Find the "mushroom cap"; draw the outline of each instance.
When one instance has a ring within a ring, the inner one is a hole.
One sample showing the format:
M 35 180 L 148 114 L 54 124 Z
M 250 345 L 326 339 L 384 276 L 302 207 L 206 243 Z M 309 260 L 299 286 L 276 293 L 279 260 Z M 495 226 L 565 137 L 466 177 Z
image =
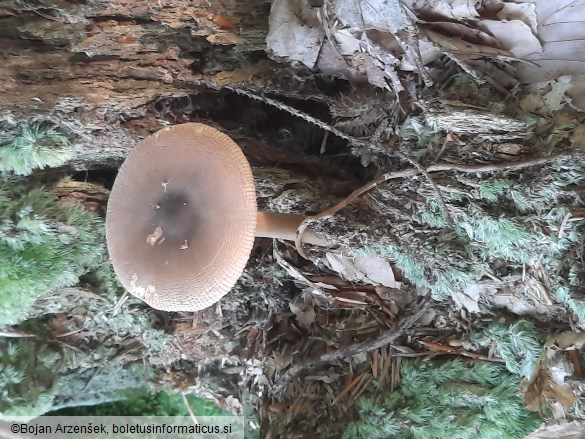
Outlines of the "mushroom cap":
M 257 210 L 254 180 L 249 163 L 240 148 L 231 138 L 212 127 L 196 123 L 188 123 L 165 128 L 138 143 L 120 168 L 107 205 L 106 234 L 109 253 L 116 273 L 122 284 L 128 291 L 154 308 L 167 311 L 197 311 L 214 304 L 229 292 L 243 272 L 254 242 Z

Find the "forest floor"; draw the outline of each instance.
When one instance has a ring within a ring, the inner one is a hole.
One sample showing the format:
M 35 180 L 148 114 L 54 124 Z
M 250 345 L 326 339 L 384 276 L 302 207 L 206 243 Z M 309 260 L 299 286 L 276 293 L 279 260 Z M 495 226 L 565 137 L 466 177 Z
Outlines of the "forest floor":
M 76 284 L 41 295 L 11 334 L 27 334 L 36 318 L 65 359 L 60 373 L 99 399 L 102 384 L 131 382 L 129 367 L 143 362 L 155 367 L 157 384 L 204 395 L 229 412 L 245 415 L 249 430 L 267 438 L 342 437 L 506 437 L 546 438 L 583 431 L 585 386 L 583 366 L 585 311 L 585 112 L 582 71 L 573 67 L 583 55 L 579 36 L 558 31 L 562 23 L 583 22 L 581 2 L 569 1 L 555 9 L 547 2 L 501 2 L 479 7 L 476 2 L 408 1 L 286 1 L 260 2 L 262 14 L 252 15 L 247 3 L 225 1 L 212 14 L 204 4 L 162 1 L 147 7 L 127 1 L 95 11 L 86 5 L 26 9 L 17 5 L 0 10 L 11 31 L 0 36 L 10 43 L 3 53 L 8 80 L 0 83 L 11 105 L 0 121 L 0 178 L 11 184 L 16 173 L 42 183 L 62 201 L 79 201 L 102 221 L 119 164 L 136 141 L 167 126 L 194 121 L 212 125 L 233 137 L 252 164 L 260 209 L 310 215 L 310 226 L 334 244 L 326 248 L 258 238 L 245 271 L 233 290 L 214 306 L 198 313 L 157 311 L 124 294 L 106 260 Z M 21 161 L 26 146 L 56 152 L 52 164 Z M 74 386 L 60 385 L 60 402 L 75 405 Z M 102 228 L 92 247 L 105 246 Z M 31 16 L 45 27 L 33 26 Z

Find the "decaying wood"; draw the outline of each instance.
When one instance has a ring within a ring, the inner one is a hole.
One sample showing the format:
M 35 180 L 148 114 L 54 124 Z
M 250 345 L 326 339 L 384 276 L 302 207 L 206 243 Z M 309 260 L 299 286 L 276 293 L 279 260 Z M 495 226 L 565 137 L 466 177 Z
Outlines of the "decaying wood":
M 36 98 L 36 109 L 50 109 L 61 102 L 64 110 L 79 108 L 100 108 L 131 112 L 148 102 L 155 96 L 181 92 L 174 82 L 197 73 L 207 74 L 211 77 L 222 71 L 239 56 L 242 61 L 251 53 L 263 49 L 269 5 L 261 1 L 242 2 L 226 1 L 214 2 L 213 8 L 205 1 L 163 1 L 153 3 L 91 1 L 84 3 L 54 2 L 40 2 L 30 5 L 7 1 L 2 2 L 0 13 L 3 63 L 0 69 L 1 87 L 12 108 L 31 108 L 31 99 Z M 62 103 L 64 97 L 83 97 L 81 102 Z
M 79 155 L 69 164 L 77 169 L 117 166 L 136 139 L 159 129 L 165 118 L 176 118 L 194 109 L 190 96 L 196 96 L 207 84 L 219 89 L 226 85 L 249 90 L 291 90 L 293 71 L 263 56 L 270 6 L 268 2 L 257 0 L 246 2 L 227 0 L 217 2 L 164 0 L 152 3 L 126 1 L 114 2 L 93 1 L 81 3 L 43 1 L 32 4 L 10 1 L 0 2 L 0 91 L 3 96 L 2 111 L 16 118 L 34 118 L 48 120 L 68 128 L 74 135 Z M 168 104 L 169 100 L 185 97 L 183 108 Z M 306 91 L 308 96 L 315 91 L 309 84 Z

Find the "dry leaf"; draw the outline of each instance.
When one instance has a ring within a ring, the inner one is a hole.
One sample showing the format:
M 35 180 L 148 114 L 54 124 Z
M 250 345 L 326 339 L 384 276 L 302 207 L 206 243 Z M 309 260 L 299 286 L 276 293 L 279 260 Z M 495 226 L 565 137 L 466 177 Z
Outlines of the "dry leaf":
M 382 32 L 396 34 L 407 27 L 408 23 L 404 17 L 403 13 L 402 6 L 399 0 L 372 1 L 354 0 L 337 0 L 332 2 L 338 17 L 340 17 L 351 26 L 360 29 L 365 28 L 367 30 L 375 29 Z
M 478 305 L 478 302 L 482 294 L 493 291 L 493 288 L 488 285 L 476 284 L 472 284 L 465 287 L 463 291 L 459 291 L 453 294 L 452 297 L 459 309 L 463 307 L 467 309 L 470 312 L 480 313 L 480 309 Z
M 554 81 L 550 81 L 550 91 L 543 96 L 544 101 L 544 105 L 549 109 L 551 113 L 560 110 L 564 106 L 566 99 L 566 93 L 571 89 L 572 85 L 572 78 L 569 76 L 562 76 Z
M 585 422 L 571 421 L 573 422 L 557 425 L 543 424 L 540 428 L 524 438 L 525 439 L 585 439 Z
M 289 306 L 290 310 L 295 314 L 296 320 L 300 327 L 307 329 L 315 322 L 316 316 L 314 309 L 312 304 L 305 303 L 301 302 L 302 303 L 290 303 Z
M 536 93 L 530 93 L 521 98 L 519 105 L 521 109 L 527 112 L 537 112 L 543 105 L 543 97 Z
M 565 413 L 576 401 L 575 395 L 570 385 L 565 382 L 565 377 L 573 375 L 573 366 L 564 350 L 582 346 L 585 342 L 585 336 L 580 333 L 565 332 L 549 339 L 545 344 L 544 351 L 533 375 L 527 386 L 525 394 L 525 403 L 528 410 L 542 412 L 543 408 L 547 406 L 552 409 L 554 413 Z
M 476 8 L 476 0 L 411 0 L 409 6 L 408 1 L 404 2 L 410 7 L 411 10 L 418 10 L 423 9 L 430 11 L 434 14 L 450 19 L 470 20 L 478 17 L 478 12 Z
M 497 14 L 497 18 L 501 20 L 520 20 L 530 27 L 533 33 L 537 33 L 537 27 L 536 4 L 528 2 L 520 3 L 507 3 L 500 4 L 501 8 Z
M 267 48 L 278 56 L 301 62 L 312 69 L 317 61 L 323 38 L 323 34 L 319 26 L 316 9 L 312 8 L 306 3 L 301 0 L 275 0 L 272 5 L 269 22 L 269 30 L 266 40 Z
M 451 0 L 449 7 L 449 12 L 452 17 L 456 19 L 472 19 L 477 17 L 478 15 L 475 5 L 478 2 L 471 0 Z M 444 5 L 446 2 L 441 2 L 438 4 Z
M 325 75 L 333 76 L 348 80 L 355 79 L 360 74 L 353 68 L 352 68 L 330 41 L 323 45 L 323 46 L 317 62 L 317 68 Z
M 520 102 L 520 107 L 526 111 L 537 113 L 544 116 L 548 116 L 558 111 L 564 107 L 567 100 L 567 93 L 572 87 L 573 78 L 570 76 L 561 76 L 558 79 L 535 84 L 530 87 L 531 93 L 522 98 Z
M 519 20 L 504 21 L 488 20 L 483 20 L 479 22 L 479 26 L 493 35 L 500 41 L 505 49 L 513 53 L 515 57 L 520 58 L 527 56 L 533 53 L 538 53 L 542 48 L 540 41 L 533 33 L 532 29 L 525 23 Z
M 490 296 L 490 300 L 493 304 L 495 306 L 499 308 L 504 308 L 515 314 L 520 316 L 531 315 L 546 315 L 547 311 L 547 307 L 540 303 L 534 303 L 531 299 L 530 301 L 525 298 L 520 291 L 516 291 L 510 288 L 505 288 L 505 289 L 498 291 L 492 296 Z
M 348 280 L 360 280 L 362 279 L 357 277 L 359 272 L 355 266 L 352 262 L 350 257 L 339 253 L 327 252 L 326 254 L 326 258 L 332 270 L 338 273 L 344 278 Z
M 585 124 L 581 124 L 576 127 L 576 128 L 570 137 L 571 145 L 583 148 L 585 148 Z
M 349 29 L 343 29 L 335 32 L 333 35 L 335 39 L 338 44 L 339 53 L 342 55 L 352 55 L 360 50 L 360 40 L 353 35 L 352 34 Z
M 385 89 L 389 88 L 388 84 L 385 79 L 384 71 L 375 65 L 372 56 L 366 53 L 358 52 L 353 55 L 350 59 L 350 65 L 354 67 L 358 72 L 365 76 L 368 82 L 373 85 L 380 88 Z
M 535 412 L 539 412 L 553 401 L 558 401 L 566 411 L 575 403 L 576 398 L 572 390 L 555 382 L 548 368 L 539 366 L 535 375 L 529 384 L 528 389 L 525 394 L 525 404 L 527 409 Z
M 363 273 L 364 273 L 367 278 L 375 283 L 385 286 L 385 287 L 399 289 L 402 285 L 395 280 L 394 273 L 390 264 L 386 259 L 372 255 L 364 255 L 362 256 L 355 256 L 354 261 L 355 267 Z
M 522 63 L 517 66 L 519 75 L 522 82 L 531 84 L 554 79 L 568 75 L 574 78 L 572 89 L 569 93 L 575 105 L 583 109 L 585 108 L 585 46 L 583 42 L 585 38 L 585 2 L 581 0 L 560 0 L 556 1 L 544 0 L 536 0 L 537 33 L 536 35 L 542 44 L 542 50 L 522 57 L 524 59 L 532 61 L 533 63 Z
M 585 332 L 578 333 L 569 331 L 558 334 L 546 341 L 545 347 L 550 347 L 554 346 L 561 350 L 571 350 L 578 349 L 582 348 L 585 344 Z
M 367 283 L 372 284 L 379 284 L 389 288 L 399 289 L 402 284 L 395 281 L 394 273 L 391 266 L 387 260 L 377 256 L 358 256 L 352 257 L 341 253 L 327 252 L 326 258 L 331 268 L 347 280 Z

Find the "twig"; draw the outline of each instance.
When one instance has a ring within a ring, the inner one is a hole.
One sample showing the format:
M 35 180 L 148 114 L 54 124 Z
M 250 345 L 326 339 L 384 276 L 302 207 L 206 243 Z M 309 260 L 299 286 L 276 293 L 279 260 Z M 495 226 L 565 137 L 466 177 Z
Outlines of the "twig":
M 70 336 L 81 332 L 85 330 L 85 328 L 79 328 L 79 329 L 67 332 L 68 333 L 58 334 L 53 337 L 57 338 Z
M 496 164 L 478 165 L 469 165 L 447 164 L 447 163 L 432 165 L 427 168 L 427 172 L 454 171 L 458 171 L 468 173 L 478 172 L 478 173 L 499 171 L 504 170 L 517 170 L 549 163 L 554 161 L 574 158 L 574 155 L 570 154 L 555 155 L 557 156 L 544 157 L 523 161 Z
M 367 146 L 369 142 L 362 141 L 354 137 L 344 133 L 338 129 L 330 125 L 293 107 L 271 98 L 253 93 L 249 91 L 235 87 L 227 86 L 222 87 L 236 93 L 265 103 L 286 112 L 298 117 L 320 128 L 348 141 L 355 146 Z
M 585 266 L 584 256 L 585 258 L 585 251 L 585 237 L 582 237 L 579 243 L 577 243 L 570 247 L 560 261 L 559 266 L 554 276 L 558 276 L 564 267 L 567 262 L 575 255 L 576 257 L 581 250 L 581 263 Z
M 505 361 L 500 358 L 487 356 L 467 351 L 461 350 L 437 351 L 432 350 L 430 351 L 415 352 L 407 353 L 403 353 L 399 352 L 392 355 L 398 357 L 405 357 L 409 358 L 420 357 L 434 357 L 444 355 L 457 355 L 464 356 L 482 361 L 503 363 Z
M 391 343 L 414 325 L 418 320 L 427 310 L 431 302 L 428 300 L 424 300 L 413 314 L 401 320 L 395 328 L 382 332 L 376 339 L 364 342 L 353 344 L 345 348 L 308 359 L 290 368 L 280 379 L 276 386 L 278 388 L 282 388 L 292 379 L 305 369 L 317 366 L 321 364 L 330 363 L 336 360 L 350 357 L 363 352 L 369 352 L 378 349 Z
M 448 133 L 445 138 L 442 147 L 434 161 L 438 161 L 443 155 L 446 150 L 447 146 L 451 143 L 455 141 L 455 138 L 453 134 L 449 133 Z
M 195 425 L 199 425 L 199 422 L 185 394 L 182 393 L 182 398 L 185 405 L 189 413 L 191 418 L 193 421 Z
M 83 391 L 86 391 L 89 387 L 90 385 L 97 376 L 101 374 L 102 370 L 102 367 L 96 367 L 96 369 L 95 371 L 85 385 L 83 389 Z
M 28 333 L 12 331 L 0 331 L 0 337 L 11 338 L 24 338 L 37 337 L 37 335 Z
M 351 391 L 355 387 L 357 386 L 359 382 L 363 380 L 366 375 L 367 374 L 363 373 L 358 376 L 353 378 L 348 385 L 344 388 L 342 392 L 337 395 L 331 403 L 331 405 L 336 405 L 338 401 Z
M 450 215 L 445 201 L 440 190 L 437 185 L 434 181 L 430 176 L 428 171 L 423 168 L 420 164 L 411 158 L 400 152 L 397 152 L 399 156 L 410 163 L 421 172 L 433 187 L 434 190 L 437 195 L 441 207 L 444 212 L 446 221 L 449 226 L 453 226 L 453 221 Z
M 319 220 L 333 216 L 340 210 L 356 200 L 359 196 L 380 184 L 389 180 L 410 177 L 419 173 L 419 169 L 413 168 L 398 171 L 385 173 L 377 177 L 370 182 L 356 189 L 348 196 L 333 206 L 313 216 L 309 216 L 298 226 L 295 242 L 296 249 L 301 256 L 308 260 L 309 258 L 302 245 L 301 238 L 304 232 L 310 224 Z M 549 163 L 554 161 L 558 161 L 573 158 L 572 154 L 559 155 L 509 163 L 492 164 L 482 165 L 473 165 L 449 164 L 445 163 L 432 165 L 425 169 L 426 173 L 440 172 L 445 171 L 457 171 L 465 173 L 474 173 L 493 172 L 505 170 L 517 170 Z
M 177 84 L 186 85 L 184 84 L 202 86 L 215 90 L 225 89 L 235 93 L 264 103 L 300 118 L 322 129 L 348 141 L 352 146 L 359 147 L 367 147 L 370 143 L 347 134 L 332 126 L 296 108 L 279 101 L 253 92 L 245 89 L 232 86 L 218 84 L 209 80 L 192 77 L 188 77 L 176 81 Z
M 559 240 L 563 238 L 564 234 L 565 228 L 568 222 L 572 215 L 570 212 L 568 213 L 567 213 L 563 219 L 559 228 L 558 237 Z
M 122 307 L 124 303 L 128 300 L 129 296 L 129 294 L 127 290 L 125 290 L 123 294 L 116 304 L 115 305 L 111 313 L 112 317 L 116 316 L 118 312 Z
M 321 155 L 325 154 L 326 150 L 326 144 L 330 133 L 329 131 L 325 131 L 325 133 L 323 137 L 320 149 L 320 153 Z
M 29 10 L 33 12 L 46 19 L 57 22 L 62 23 L 63 23 L 63 21 L 56 18 L 42 13 L 35 9 L 26 9 L 24 10 Z

